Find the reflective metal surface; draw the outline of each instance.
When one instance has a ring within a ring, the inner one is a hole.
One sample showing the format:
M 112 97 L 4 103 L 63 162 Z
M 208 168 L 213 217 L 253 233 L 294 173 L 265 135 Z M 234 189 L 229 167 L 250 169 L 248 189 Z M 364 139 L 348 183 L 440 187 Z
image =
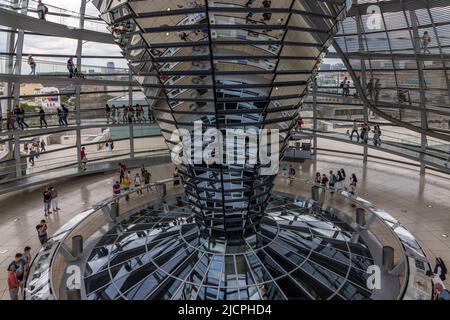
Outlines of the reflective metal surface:
M 86 265 L 85 286 L 87 299 L 218 299 L 223 300 L 242 299 L 345 299 L 354 300 L 369 299 L 372 293 L 367 287 L 367 268 L 374 263 L 370 252 L 363 242 L 350 243 L 353 231 L 350 226 L 339 220 L 329 211 L 322 211 L 320 206 L 283 195 L 271 196 L 267 209 L 267 217 L 262 220 L 260 231 L 238 243 L 202 236 L 185 196 L 172 197 L 163 202 L 157 202 L 138 212 L 118 224 L 101 238 L 91 253 Z
M 308 82 L 320 63 L 320 57 L 330 44 L 337 30 L 336 23 L 345 16 L 345 1 L 286 0 L 262 1 L 239 1 L 229 0 L 218 2 L 208 0 L 196 1 L 177 1 L 169 3 L 152 1 L 121 1 L 99 0 L 94 2 L 128 61 L 132 70 L 148 99 L 154 99 L 155 117 L 170 148 L 175 147 L 170 135 L 177 129 L 186 129 L 193 136 L 193 122 L 200 121 L 203 125 L 203 133 L 209 129 L 219 130 L 225 137 L 225 132 L 230 129 L 254 130 L 269 129 L 280 130 L 279 141 L 282 151 L 286 145 L 298 114 L 298 108 L 306 92 Z M 245 164 L 231 164 L 226 160 L 216 164 L 199 163 L 181 165 L 180 170 L 189 200 L 196 212 L 196 220 L 212 237 L 237 238 L 255 231 L 262 218 L 273 183 L 274 175 L 260 175 L 262 165 L 259 158 L 255 165 L 246 159 Z M 246 147 L 245 141 L 237 145 L 235 154 Z M 224 154 L 219 156 L 225 159 L 228 155 Z

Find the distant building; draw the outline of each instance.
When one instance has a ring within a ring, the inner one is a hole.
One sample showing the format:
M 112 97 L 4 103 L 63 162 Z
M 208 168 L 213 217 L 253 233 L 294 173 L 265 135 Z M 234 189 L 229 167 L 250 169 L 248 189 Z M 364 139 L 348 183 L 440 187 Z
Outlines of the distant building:
M 114 62 L 107 62 L 107 73 L 109 74 L 114 73 L 115 66 Z
M 336 63 L 336 64 L 331 65 L 331 70 L 344 70 L 345 68 L 344 64 L 340 63 Z
M 320 70 L 323 71 L 330 71 L 331 69 L 331 65 L 329 64 L 323 64 L 320 66 Z

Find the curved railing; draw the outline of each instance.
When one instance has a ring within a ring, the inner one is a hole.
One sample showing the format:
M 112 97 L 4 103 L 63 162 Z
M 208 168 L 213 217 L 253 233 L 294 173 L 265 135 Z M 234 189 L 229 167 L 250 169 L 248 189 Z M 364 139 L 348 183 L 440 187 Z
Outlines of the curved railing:
M 387 213 L 361 197 L 352 195 L 346 191 L 341 191 L 333 194 L 309 180 L 303 179 L 296 179 L 292 181 L 284 177 L 283 171 L 276 181 L 275 191 L 291 193 L 295 190 L 295 195 L 310 203 L 317 209 L 335 216 L 349 225 L 356 230 L 366 230 L 368 234 L 375 237 L 379 249 L 386 247 L 392 248 L 394 253 L 394 268 L 388 272 L 400 280 L 400 288 L 396 299 L 431 299 L 431 281 L 425 276 L 425 272 L 431 269 L 425 254 L 421 247 L 411 234 L 395 219 Z M 78 264 L 72 254 L 72 238 L 80 234 L 85 241 L 91 245 L 97 240 L 103 227 L 116 221 L 117 214 L 111 216 L 112 204 L 125 197 L 126 193 L 116 197 L 111 197 L 76 216 L 62 227 L 51 237 L 46 245 L 38 253 L 30 270 L 30 276 L 26 283 L 25 299 L 62 299 L 61 290 L 67 290 L 61 286 L 67 279 L 67 266 Z M 153 200 L 159 199 L 158 193 L 153 190 L 150 197 L 133 196 L 139 190 L 144 190 L 146 186 L 132 190 L 127 194 L 133 197 L 128 205 L 123 201 L 119 202 L 119 215 L 125 217 L 135 209 L 143 207 Z M 157 185 L 166 184 L 169 194 L 178 195 L 184 190 L 180 187 L 172 187 L 173 178 L 152 184 L 155 190 Z M 355 207 L 365 209 L 367 220 L 366 225 L 357 225 L 355 217 Z M 423 279 L 425 284 L 423 290 L 417 288 L 417 278 Z M 378 263 L 382 263 L 382 255 L 379 251 L 374 258 Z M 319 190 L 318 194 L 312 195 L 311 188 Z M 420 263 L 424 266 L 422 270 L 417 267 Z M 308 200 L 312 197 L 316 200 Z

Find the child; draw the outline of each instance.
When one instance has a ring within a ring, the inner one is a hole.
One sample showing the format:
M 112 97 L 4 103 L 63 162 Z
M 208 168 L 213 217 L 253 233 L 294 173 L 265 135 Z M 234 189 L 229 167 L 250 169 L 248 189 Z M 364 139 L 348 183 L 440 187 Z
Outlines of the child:
M 141 188 L 140 190 L 141 182 L 141 178 L 139 174 L 140 173 L 136 173 L 135 177 L 134 178 L 134 187 L 139 190 L 137 190 L 137 194 L 138 194 L 142 195 L 143 193 Z

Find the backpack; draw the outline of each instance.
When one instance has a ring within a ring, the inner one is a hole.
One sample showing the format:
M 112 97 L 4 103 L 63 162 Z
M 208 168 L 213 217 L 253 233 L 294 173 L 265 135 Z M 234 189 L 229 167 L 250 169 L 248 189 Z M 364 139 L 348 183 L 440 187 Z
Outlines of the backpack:
M 44 11 L 46 15 L 48 12 L 48 7 L 44 5 Z
M 341 82 L 340 84 L 340 88 L 344 88 L 344 82 Z
M 292 168 L 289 170 L 291 175 L 295 175 L 296 173 L 295 169 L 293 168 Z

